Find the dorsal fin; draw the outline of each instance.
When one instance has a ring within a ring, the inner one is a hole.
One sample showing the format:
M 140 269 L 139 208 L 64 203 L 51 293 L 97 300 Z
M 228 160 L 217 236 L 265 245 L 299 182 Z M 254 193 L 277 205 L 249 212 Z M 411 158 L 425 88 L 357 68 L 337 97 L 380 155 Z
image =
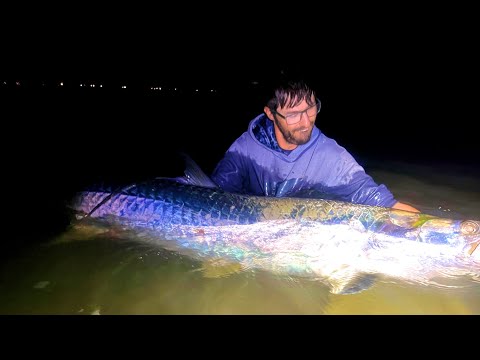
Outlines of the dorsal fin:
M 181 152 L 180 155 L 185 161 L 185 172 L 184 170 L 185 175 L 184 179 L 186 183 L 194 185 L 212 188 L 218 188 L 218 186 L 212 181 L 208 175 L 203 172 L 203 171 L 195 162 L 190 156 L 185 153 Z

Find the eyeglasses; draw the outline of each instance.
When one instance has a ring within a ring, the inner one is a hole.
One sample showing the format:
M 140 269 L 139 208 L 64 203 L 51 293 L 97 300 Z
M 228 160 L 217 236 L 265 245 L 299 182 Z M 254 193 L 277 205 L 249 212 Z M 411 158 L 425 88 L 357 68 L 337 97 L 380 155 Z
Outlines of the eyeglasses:
M 307 113 L 307 116 L 312 117 L 319 113 L 321 108 L 321 104 L 320 99 L 317 98 L 315 105 L 312 106 L 308 108 L 303 111 L 297 112 L 293 112 L 283 115 L 277 112 L 276 110 L 270 109 L 272 113 L 276 114 L 285 120 L 288 125 L 292 125 L 297 123 L 301 120 L 303 113 Z

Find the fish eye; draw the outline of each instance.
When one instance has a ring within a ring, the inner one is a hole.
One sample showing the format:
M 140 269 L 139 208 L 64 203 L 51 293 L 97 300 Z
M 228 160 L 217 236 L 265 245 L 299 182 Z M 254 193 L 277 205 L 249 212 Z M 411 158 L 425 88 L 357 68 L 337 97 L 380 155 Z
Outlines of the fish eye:
M 480 229 L 480 227 L 479 223 L 471 220 L 467 220 L 461 223 L 461 232 L 464 234 L 470 235 L 474 234 L 479 233 Z

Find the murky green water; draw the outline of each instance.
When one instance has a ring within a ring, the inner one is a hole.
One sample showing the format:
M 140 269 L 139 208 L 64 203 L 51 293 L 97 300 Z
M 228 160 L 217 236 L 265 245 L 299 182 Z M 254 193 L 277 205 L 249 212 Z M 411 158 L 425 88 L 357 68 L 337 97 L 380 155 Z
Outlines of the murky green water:
M 102 235 L 76 236 L 73 241 L 47 242 L 27 246 L 0 265 L 0 314 L 210 314 L 480 314 L 480 284 L 467 283 L 464 288 L 443 288 L 422 286 L 396 282 L 378 281 L 373 287 L 360 293 L 349 295 L 332 295 L 325 285 L 311 280 L 291 277 L 282 277 L 264 271 L 221 271 L 217 273 L 198 260 L 161 248 Z M 371 170 L 371 174 L 378 182 L 387 184 L 399 199 L 425 210 L 443 212 L 461 217 L 480 219 L 480 196 L 478 188 L 478 179 L 462 173 L 442 173 L 426 167 L 403 169 L 398 165 L 395 169 Z

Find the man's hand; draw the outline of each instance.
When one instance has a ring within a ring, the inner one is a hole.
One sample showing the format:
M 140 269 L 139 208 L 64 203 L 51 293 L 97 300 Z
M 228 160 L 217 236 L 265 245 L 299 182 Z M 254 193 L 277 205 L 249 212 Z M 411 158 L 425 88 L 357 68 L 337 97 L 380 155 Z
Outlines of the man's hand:
M 421 212 L 417 209 L 409 205 L 400 202 L 396 202 L 392 207 L 392 208 L 402 210 L 419 213 Z

